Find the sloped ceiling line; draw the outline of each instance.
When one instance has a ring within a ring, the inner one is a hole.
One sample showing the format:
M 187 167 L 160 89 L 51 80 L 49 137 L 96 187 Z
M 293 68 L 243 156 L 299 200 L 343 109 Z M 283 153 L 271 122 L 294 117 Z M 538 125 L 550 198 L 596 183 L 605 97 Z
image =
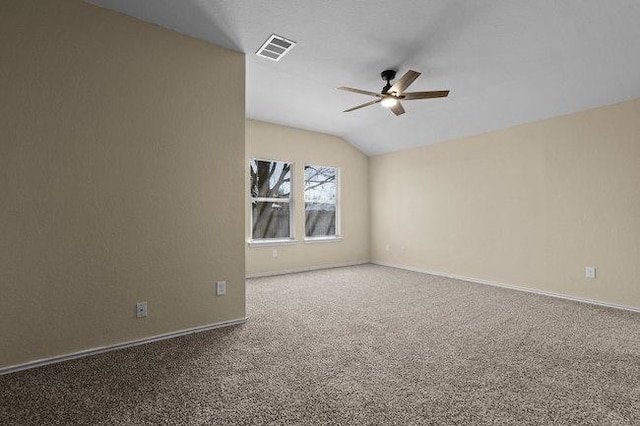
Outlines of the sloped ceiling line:
M 636 0 L 567 0 L 560 2 L 553 0 L 496 2 L 492 0 L 428 0 L 369 1 L 253 0 L 232 1 L 224 0 L 85 0 L 90 3 L 126 14 L 246 54 L 246 110 L 249 118 L 340 136 L 365 153 L 371 155 L 434 143 L 623 101 L 640 97 L 640 24 L 640 3 Z M 367 100 L 359 95 L 336 90 L 341 84 L 377 92 L 382 86 L 380 71 L 391 67 L 397 68 L 399 76 L 411 68 L 424 74 L 413 84 L 412 90 L 451 90 L 450 98 L 407 102 L 406 114 L 396 117 L 378 105 L 347 113 L 341 111 Z M 272 32 L 297 41 L 297 47 L 280 62 L 267 61 L 253 54 Z

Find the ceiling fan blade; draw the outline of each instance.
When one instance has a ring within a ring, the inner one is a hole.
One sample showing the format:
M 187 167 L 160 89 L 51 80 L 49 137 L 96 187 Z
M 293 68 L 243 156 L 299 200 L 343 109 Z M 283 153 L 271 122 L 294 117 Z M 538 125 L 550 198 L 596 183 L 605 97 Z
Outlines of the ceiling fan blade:
M 388 92 L 395 92 L 399 94 L 403 94 L 404 90 L 410 86 L 421 74 L 421 73 L 411 70 L 406 73 L 398 80 L 392 85 Z
M 405 111 L 403 107 L 400 102 L 397 102 L 396 104 L 388 108 L 397 116 L 398 116 L 405 113 Z
M 403 99 L 408 100 L 425 99 L 434 98 L 447 97 L 449 93 L 449 89 L 444 91 L 436 91 L 414 92 L 409 92 L 403 93 Z
M 368 95 L 377 97 L 382 98 L 382 95 L 378 93 L 347 87 L 343 86 L 339 86 L 338 89 L 346 91 L 348 91 L 365 95 Z
M 371 101 L 354 107 L 343 111 L 344 112 L 350 112 L 361 108 L 375 104 L 381 102 L 382 99 L 378 99 Z

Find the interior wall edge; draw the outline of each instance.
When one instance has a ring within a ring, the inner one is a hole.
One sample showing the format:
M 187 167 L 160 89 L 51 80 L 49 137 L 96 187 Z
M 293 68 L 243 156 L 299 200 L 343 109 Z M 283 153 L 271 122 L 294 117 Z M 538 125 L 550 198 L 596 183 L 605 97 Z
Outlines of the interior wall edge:
M 245 55 L 77 0 L 20 0 L 0 3 L 0 183 L 0 368 L 18 365 L 229 320 L 245 317 L 244 209 Z M 144 320 L 136 316 L 136 304 L 145 302 L 149 305 Z M 223 279 L 226 283 L 225 296 L 216 295 L 214 286 Z M 219 94 L 228 93 L 220 103 Z

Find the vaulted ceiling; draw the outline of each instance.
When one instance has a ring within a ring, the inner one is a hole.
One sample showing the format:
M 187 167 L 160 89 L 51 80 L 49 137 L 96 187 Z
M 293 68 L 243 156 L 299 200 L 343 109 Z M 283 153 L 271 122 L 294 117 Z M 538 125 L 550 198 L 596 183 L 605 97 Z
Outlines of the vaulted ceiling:
M 246 115 L 251 118 L 340 136 L 367 154 L 377 154 L 443 141 L 640 97 L 640 2 L 636 0 L 386 0 L 235 0 L 86 0 L 92 3 L 246 54 Z M 416 91 L 451 89 L 449 98 L 404 102 L 406 114 L 397 117 L 379 104 L 347 113 L 343 110 L 370 100 L 365 96 L 335 89 L 343 85 L 379 92 L 384 84 L 379 73 L 388 68 L 398 69 L 398 77 L 411 68 L 422 73 L 409 90 Z M 295 41 L 296 47 L 278 62 L 269 61 L 254 54 L 272 32 Z

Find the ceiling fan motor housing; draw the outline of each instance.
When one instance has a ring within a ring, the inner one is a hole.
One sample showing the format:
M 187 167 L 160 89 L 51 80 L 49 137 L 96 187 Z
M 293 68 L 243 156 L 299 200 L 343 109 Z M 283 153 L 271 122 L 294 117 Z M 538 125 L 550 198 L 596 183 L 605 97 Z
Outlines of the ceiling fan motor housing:
M 396 71 L 391 69 L 390 69 L 383 71 L 381 74 L 382 79 L 388 82 L 394 79 L 396 75 Z

